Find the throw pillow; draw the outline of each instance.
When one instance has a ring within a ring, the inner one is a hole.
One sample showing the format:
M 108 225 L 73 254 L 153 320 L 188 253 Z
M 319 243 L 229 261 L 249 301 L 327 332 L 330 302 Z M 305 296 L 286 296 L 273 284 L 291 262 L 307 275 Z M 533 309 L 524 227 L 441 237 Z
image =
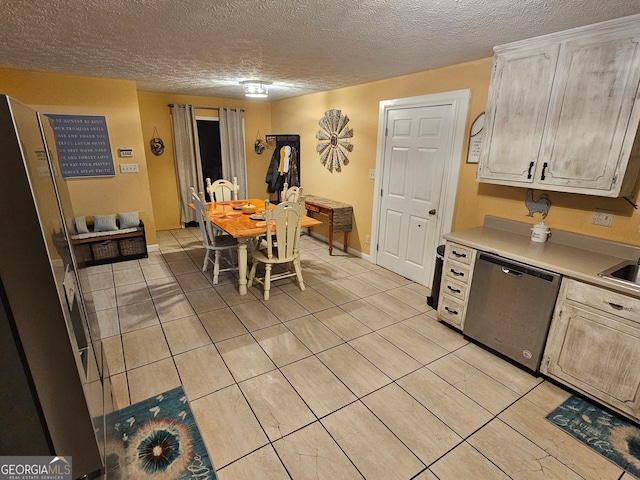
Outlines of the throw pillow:
M 87 228 L 86 220 L 85 216 L 77 216 L 74 221 L 75 223 L 75 229 L 78 234 L 89 233 L 88 226 Z
M 109 215 L 93 215 L 94 227 L 94 232 L 119 230 L 116 224 L 116 214 L 111 214 Z
M 119 213 L 117 214 L 119 219 L 119 225 L 121 229 L 128 228 L 133 228 L 138 227 L 140 221 L 139 216 L 139 212 L 135 211 L 137 212 Z

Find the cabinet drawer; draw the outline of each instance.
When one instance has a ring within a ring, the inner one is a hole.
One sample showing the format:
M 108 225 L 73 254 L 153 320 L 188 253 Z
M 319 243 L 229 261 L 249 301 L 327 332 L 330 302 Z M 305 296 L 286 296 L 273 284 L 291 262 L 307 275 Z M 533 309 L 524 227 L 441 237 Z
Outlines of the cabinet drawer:
M 450 295 L 458 299 L 463 301 L 466 299 L 466 295 L 468 287 L 468 285 L 460 282 L 455 281 L 447 277 L 443 279 L 442 286 L 442 290 L 443 294 Z
M 470 266 L 461 264 L 457 262 L 446 261 L 444 267 L 444 273 L 445 277 L 464 283 L 468 283 L 470 275 L 471 268 Z
M 440 302 L 438 310 L 439 317 L 443 320 L 461 329 L 462 329 L 462 323 L 464 311 L 464 303 L 446 295 L 445 295 L 438 301 Z
M 317 206 L 310 204 L 306 203 L 305 206 L 307 210 L 315 212 L 319 212 L 320 210 Z
M 566 285 L 566 299 L 591 307 L 609 314 L 618 316 L 631 321 L 640 322 L 640 300 L 598 287 L 586 284 L 570 279 L 565 279 Z
M 467 247 L 462 246 L 454 243 L 449 243 L 447 251 L 447 258 L 467 265 L 471 264 L 473 257 L 474 249 Z

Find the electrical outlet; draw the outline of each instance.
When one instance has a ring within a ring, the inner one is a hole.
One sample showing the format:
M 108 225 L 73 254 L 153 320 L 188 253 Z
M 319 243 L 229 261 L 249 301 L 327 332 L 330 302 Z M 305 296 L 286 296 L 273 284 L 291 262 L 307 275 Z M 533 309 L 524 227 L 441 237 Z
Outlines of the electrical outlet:
M 370 235 L 366 235 L 365 239 L 365 243 L 368 244 L 370 244 Z
M 369 179 L 375 180 L 375 169 L 370 169 L 369 172 Z
M 123 173 L 137 173 L 138 171 L 138 164 L 136 163 L 132 163 L 128 164 L 120 164 L 120 172 Z
M 606 210 L 596 209 L 592 217 L 592 224 L 602 226 L 611 227 L 613 220 L 614 216 L 614 212 Z

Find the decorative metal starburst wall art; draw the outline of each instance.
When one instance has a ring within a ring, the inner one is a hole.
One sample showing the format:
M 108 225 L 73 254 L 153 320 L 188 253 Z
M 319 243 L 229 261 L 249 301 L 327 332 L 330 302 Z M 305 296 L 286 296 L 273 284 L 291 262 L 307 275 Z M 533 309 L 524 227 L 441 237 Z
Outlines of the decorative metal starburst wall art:
M 320 161 L 331 173 L 335 168 L 336 172 L 340 172 L 343 165 L 348 165 L 349 161 L 346 152 L 350 152 L 354 149 L 349 139 L 353 137 L 353 129 L 348 128 L 349 118 L 336 108 L 325 112 L 325 115 L 318 122 L 321 128 L 315 136 L 318 140 L 317 151 L 320 155 Z

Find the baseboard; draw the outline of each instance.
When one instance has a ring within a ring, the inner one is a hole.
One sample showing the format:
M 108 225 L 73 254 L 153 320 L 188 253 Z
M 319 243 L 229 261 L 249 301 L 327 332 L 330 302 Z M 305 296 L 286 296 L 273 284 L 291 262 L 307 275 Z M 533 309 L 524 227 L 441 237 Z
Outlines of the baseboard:
M 355 250 L 350 247 L 347 247 L 347 253 L 371 262 L 371 256 L 360 251 Z M 329 238 L 319 234 L 314 233 L 313 235 L 307 234 L 309 233 L 304 232 L 304 234 L 308 235 L 312 238 L 318 239 L 324 241 L 327 245 L 327 249 L 329 242 Z M 344 245 L 338 241 L 334 240 L 333 245 L 334 249 L 337 249 L 342 252 L 344 247 Z

